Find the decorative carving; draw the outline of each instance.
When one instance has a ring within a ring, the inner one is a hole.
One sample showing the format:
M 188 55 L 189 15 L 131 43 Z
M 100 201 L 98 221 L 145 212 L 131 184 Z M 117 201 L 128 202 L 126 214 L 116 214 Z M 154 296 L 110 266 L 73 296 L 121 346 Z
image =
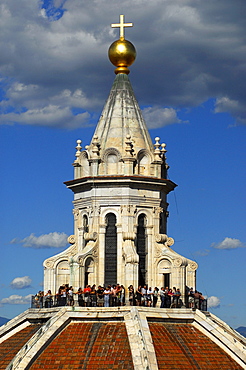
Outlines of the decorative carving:
M 137 209 L 135 205 L 122 205 L 120 208 L 122 215 L 127 216 L 134 216 L 136 213 Z
M 76 240 L 75 235 L 70 235 L 67 239 L 68 243 L 71 244 L 75 244 Z
M 125 263 L 128 264 L 137 264 L 139 261 L 139 257 L 137 253 L 136 252 L 135 246 L 133 240 L 129 239 L 126 239 L 123 243 L 123 255 L 125 259 Z M 132 234 L 134 233 L 130 233 L 128 234 Z
M 49 259 L 45 261 L 44 262 L 44 266 L 47 268 L 53 268 L 54 264 L 54 261 L 53 261 Z
M 126 240 L 130 240 L 134 241 L 136 236 L 136 234 L 132 232 L 123 232 L 123 238 L 124 242 Z
M 98 250 L 97 246 L 93 245 L 95 246 L 91 249 L 90 247 L 90 249 L 86 251 L 87 252 L 83 254 L 79 254 L 77 257 L 77 258 L 76 262 L 82 266 L 83 266 L 85 261 L 88 256 L 92 256 L 96 262 L 98 258 Z
M 80 209 L 76 208 L 74 209 L 73 210 L 74 220 L 77 221 L 79 216 L 79 210 Z
M 163 243 L 167 242 L 168 238 L 169 237 L 165 234 L 156 234 L 155 237 L 156 242 L 159 243 Z
M 196 262 L 192 261 L 193 262 L 189 262 L 188 267 L 188 269 L 194 271 L 198 268 L 198 264 Z
M 166 245 L 170 247 L 171 246 L 174 244 L 174 239 L 172 237 L 168 237 L 167 242 L 166 240 Z
M 153 207 L 153 211 L 154 215 L 159 216 L 161 212 L 162 213 L 163 212 L 163 208 L 158 206 L 159 207 Z
M 93 233 L 84 233 L 84 238 L 86 241 L 90 241 L 90 240 L 95 242 L 97 240 L 98 234 L 95 232 L 91 232 Z
M 183 262 L 182 258 L 179 257 L 177 258 L 173 261 L 173 265 L 176 267 L 180 267 L 181 266 Z
M 89 217 L 98 216 L 100 215 L 101 211 L 101 207 L 97 205 L 94 206 L 90 207 L 88 207 L 88 209 Z
M 131 136 L 130 135 L 126 135 L 126 139 L 125 142 L 126 146 L 125 148 L 126 156 L 128 157 L 132 157 L 133 155 L 133 145 L 131 140 Z
M 157 258 L 161 257 L 163 253 L 161 252 L 163 252 L 163 248 L 158 245 L 156 245 L 155 248 L 155 253 L 154 257 Z

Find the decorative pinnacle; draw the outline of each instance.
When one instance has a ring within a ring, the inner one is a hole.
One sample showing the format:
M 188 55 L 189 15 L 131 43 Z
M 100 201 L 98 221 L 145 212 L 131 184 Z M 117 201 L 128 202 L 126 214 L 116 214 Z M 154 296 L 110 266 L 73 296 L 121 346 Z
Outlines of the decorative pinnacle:
M 124 39 L 124 27 L 133 27 L 133 23 L 124 23 L 124 15 L 120 15 L 120 23 L 111 24 L 112 29 L 113 28 L 118 28 L 119 26 L 120 30 L 120 38 L 123 39 Z
M 76 148 L 77 150 L 75 156 L 78 157 L 80 156 L 82 147 L 81 146 L 80 144 L 83 142 L 81 140 L 77 140 L 77 144 Z

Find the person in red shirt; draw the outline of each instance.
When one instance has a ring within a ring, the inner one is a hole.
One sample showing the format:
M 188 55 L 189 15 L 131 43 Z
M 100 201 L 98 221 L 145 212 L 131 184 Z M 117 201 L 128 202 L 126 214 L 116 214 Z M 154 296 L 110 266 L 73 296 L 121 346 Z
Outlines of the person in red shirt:
M 89 307 L 90 305 L 90 295 L 91 289 L 90 285 L 86 285 L 86 288 L 84 290 L 84 298 L 86 307 Z

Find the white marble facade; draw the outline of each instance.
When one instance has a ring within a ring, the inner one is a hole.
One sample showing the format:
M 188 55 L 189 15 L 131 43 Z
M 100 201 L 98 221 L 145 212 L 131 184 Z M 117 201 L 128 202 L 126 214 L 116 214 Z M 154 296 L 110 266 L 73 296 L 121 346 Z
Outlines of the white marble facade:
M 175 188 L 176 184 L 167 179 L 166 146 L 157 137 L 153 145 L 127 75 L 122 73 L 117 75 L 94 134 L 91 143 L 82 150 L 81 139 L 77 141 L 77 150 L 74 165 L 74 179 L 65 183 L 74 193 L 74 233 L 68 240 L 71 245 L 68 249 L 44 262 L 44 289 L 55 292 L 61 284 L 67 283 L 73 285 L 75 289 L 86 284 L 97 284 L 119 283 L 127 287 L 131 284 L 136 288 L 140 284 L 146 283 L 153 288 L 166 285 L 175 286 L 184 294 L 186 285 L 195 288 L 197 264 L 175 252 L 171 247 L 174 243 L 173 239 L 167 236 L 167 223 L 168 211 L 167 194 Z

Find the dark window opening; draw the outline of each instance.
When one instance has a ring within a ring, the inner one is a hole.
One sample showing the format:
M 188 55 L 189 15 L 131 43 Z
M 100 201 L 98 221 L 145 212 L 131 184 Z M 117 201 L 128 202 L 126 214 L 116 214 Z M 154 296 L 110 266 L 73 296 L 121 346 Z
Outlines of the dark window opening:
M 138 217 L 137 238 L 137 252 L 139 256 L 139 266 L 138 271 L 139 285 L 143 285 L 142 286 L 146 284 L 146 233 L 146 217 L 143 213 Z
M 167 287 L 171 288 L 170 287 L 170 273 L 165 273 L 164 275 L 163 273 L 164 279 L 164 285 L 163 283 L 164 288 Z
M 113 213 L 109 213 L 106 217 L 106 222 L 105 245 L 105 285 L 113 284 L 117 283 L 117 236 L 116 217 Z

